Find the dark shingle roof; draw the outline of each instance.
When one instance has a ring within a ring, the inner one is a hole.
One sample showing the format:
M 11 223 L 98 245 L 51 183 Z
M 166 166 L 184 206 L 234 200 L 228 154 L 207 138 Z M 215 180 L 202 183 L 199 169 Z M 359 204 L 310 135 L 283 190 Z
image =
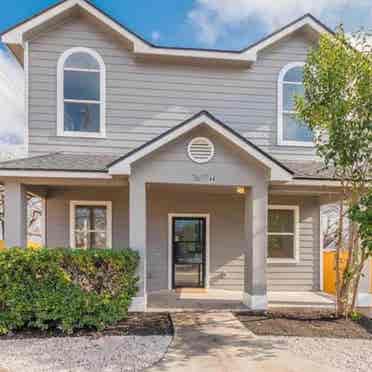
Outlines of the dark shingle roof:
M 109 165 L 121 157 L 112 155 L 77 154 L 55 153 L 44 155 L 31 157 L 23 159 L 18 159 L 4 162 L 0 162 L 0 170 L 25 170 L 58 171 L 95 172 L 107 172 Z M 335 179 L 332 169 L 325 170 L 323 163 L 316 161 L 304 161 L 281 161 L 282 164 L 293 172 L 296 179 Z
M 331 168 L 326 169 L 324 165 L 321 161 L 314 161 L 305 160 L 301 161 L 281 161 L 295 173 L 294 178 L 301 179 L 331 179 L 329 180 L 336 179 L 334 174 L 334 170 Z
M 50 153 L 52 154 L 49 154 L 21 159 L 17 159 L 4 162 L 0 162 L 0 169 L 5 170 L 33 170 L 56 171 L 68 171 L 91 172 L 107 172 L 107 165 L 119 157 L 118 156 L 106 155 L 82 154 Z

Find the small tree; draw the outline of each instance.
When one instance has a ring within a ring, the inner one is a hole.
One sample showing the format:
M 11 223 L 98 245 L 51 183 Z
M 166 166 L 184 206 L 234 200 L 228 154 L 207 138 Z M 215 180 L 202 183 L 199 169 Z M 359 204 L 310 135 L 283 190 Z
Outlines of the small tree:
M 372 253 L 370 244 L 360 243 L 362 219 L 356 219 L 357 211 L 362 213 L 365 208 L 371 208 L 371 204 L 362 206 L 370 189 L 372 159 L 372 56 L 371 49 L 362 33 L 354 36 L 354 46 L 351 46 L 341 26 L 334 35 L 322 35 L 317 47 L 309 52 L 304 70 L 304 82 L 305 92 L 304 97 L 297 97 L 296 102 L 299 118 L 307 123 L 313 131 L 318 155 L 323 159 L 325 168 L 334 169 L 334 175 L 342 184 L 342 193 L 336 249 L 337 307 L 338 311 L 346 315 L 354 310 L 357 290 L 363 268 L 368 258 Z M 346 244 L 349 253 L 345 273 L 340 278 L 339 271 L 340 250 L 345 248 Z M 352 218 L 349 226 L 348 243 L 344 242 L 343 221 L 346 214 Z

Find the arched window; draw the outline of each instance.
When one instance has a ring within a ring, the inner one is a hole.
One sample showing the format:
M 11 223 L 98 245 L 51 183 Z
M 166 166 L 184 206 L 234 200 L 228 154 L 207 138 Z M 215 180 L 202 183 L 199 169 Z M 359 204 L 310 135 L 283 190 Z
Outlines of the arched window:
M 65 136 L 92 137 L 105 137 L 105 67 L 102 57 L 96 52 L 87 48 L 73 48 L 64 52 L 61 56 L 58 63 L 58 127 L 58 135 Z
M 313 134 L 309 127 L 305 123 L 298 120 L 295 116 L 295 95 L 301 95 L 304 93 L 303 76 L 303 72 L 304 62 L 295 62 L 287 65 L 280 71 L 278 82 L 278 145 L 297 146 L 314 146 L 313 138 Z

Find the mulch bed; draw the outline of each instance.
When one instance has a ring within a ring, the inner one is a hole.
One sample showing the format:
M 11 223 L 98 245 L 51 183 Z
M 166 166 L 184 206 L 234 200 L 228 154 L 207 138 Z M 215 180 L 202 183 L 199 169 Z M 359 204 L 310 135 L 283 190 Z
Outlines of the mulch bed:
M 334 312 L 327 310 L 298 309 L 283 309 L 272 310 L 262 314 L 239 313 L 235 314 L 242 323 L 250 330 L 257 335 L 311 337 L 343 338 L 356 339 L 372 339 L 372 320 L 363 317 L 357 321 L 335 316 Z
M 109 326 L 103 331 L 99 332 L 95 330 L 85 329 L 80 330 L 71 335 L 67 335 L 70 337 L 78 337 L 87 336 L 97 338 L 105 336 L 120 336 L 137 335 L 141 336 L 154 335 L 173 335 L 173 326 L 170 317 L 168 313 L 130 313 L 128 319 L 124 320 L 113 326 Z M 55 330 L 41 331 L 37 329 L 23 329 L 8 335 L 0 336 L 0 340 L 11 339 L 43 338 L 58 337 L 65 337 L 67 336 L 56 329 Z

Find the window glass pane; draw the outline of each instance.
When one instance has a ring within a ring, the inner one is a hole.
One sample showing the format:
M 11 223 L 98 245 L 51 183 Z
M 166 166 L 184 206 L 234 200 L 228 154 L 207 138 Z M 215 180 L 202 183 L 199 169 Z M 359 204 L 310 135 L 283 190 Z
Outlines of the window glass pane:
M 75 247 L 81 249 L 89 249 L 90 247 L 90 234 L 89 232 L 81 231 L 75 231 Z
M 268 240 L 268 258 L 294 258 L 294 236 L 281 236 L 269 235 Z
M 66 59 L 64 67 L 67 68 L 92 69 L 99 69 L 100 67 L 96 59 L 89 54 L 84 52 L 76 52 L 78 53 L 74 53 Z
M 91 229 L 90 224 L 90 209 L 87 207 L 76 206 L 75 211 L 75 229 L 78 230 L 82 230 L 87 231 Z
M 303 96 L 304 94 L 304 87 L 301 83 L 301 85 L 295 84 L 284 84 L 283 87 L 283 110 L 288 111 L 295 111 L 295 96 L 298 95 Z
M 93 217 L 92 220 L 92 230 L 95 230 L 106 231 L 106 207 L 96 207 L 92 208 Z
M 107 246 L 106 231 L 96 231 L 91 233 L 91 244 L 90 248 L 97 249 L 104 249 L 108 248 Z
M 85 100 L 91 100 L 100 101 L 100 74 L 97 72 L 66 71 L 65 71 L 64 74 L 64 99 Z
M 293 68 L 287 71 L 283 79 L 283 81 L 294 82 L 303 82 L 303 67 L 301 66 L 296 66 L 298 67 L 293 67 Z
M 268 215 L 269 215 L 268 230 L 271 233 L 294 233 L 294 212 L 291 210 L 274 210 L 270 209 Z
M 90 132 L 100 132 L 100 104 L 95 104 L 75 103 L 65 102 L 64 107 L 64 131 Z
M 186 219 L 184 220 L 177 218 L 174 223 L 175 233 L 175 241 L 199 241 L 203 239 L 202 233 L 203 233 L 201 220 L 197 219 Z
M 313 134 L 309 127 L 303 122 L 298 121 L 293 115 L 289 114 L 283 114 L 283 139 L 289 141 L 296 141 L 313 142 Z

